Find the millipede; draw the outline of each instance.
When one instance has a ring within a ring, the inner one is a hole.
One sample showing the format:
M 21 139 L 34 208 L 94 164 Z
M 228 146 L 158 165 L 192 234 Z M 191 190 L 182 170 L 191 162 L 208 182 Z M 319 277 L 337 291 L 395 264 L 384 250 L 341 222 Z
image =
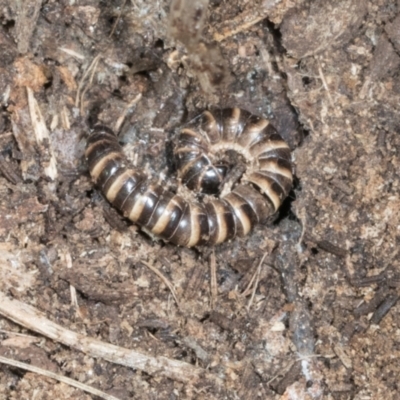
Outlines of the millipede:
M 189 247 L 204 245 L 213 245 L 247 235 L 255 225 L 264 221 L 277 211 L 292 187 L 292 165 L 290 148 L 269 121 L 238 108 L 231 108 L 213 111 L 205 111 L 179 130 L 173 151 L 177 169 L 178 181 L 189 190 L 174 191 L 150 176 L 141 169 L 130 166 L 116 135 L 107 127 L 97 125 L 89 136 L 85 153 L 91 178 L 112 205 L 145 231 L 175 245 Z M 244 167 L 240 177 L 235 177 L 232 171 L 242 163 Z

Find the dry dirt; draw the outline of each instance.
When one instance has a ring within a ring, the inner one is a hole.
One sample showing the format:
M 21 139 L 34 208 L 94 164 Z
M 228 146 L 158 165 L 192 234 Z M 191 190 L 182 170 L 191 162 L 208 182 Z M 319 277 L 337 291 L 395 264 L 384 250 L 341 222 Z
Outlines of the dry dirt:
M 400 239 L 400 1 L 390 0 L 229 0 L 193 1 L 205 10 L 195 22 L 190 3 L 175 1 L 174 11 L 167 0 L 35 0 L 15 1 L 0 0 L 0 294 L 35 308 L 50 321 L 79 334 L 150 356 L 161 363 L 153 370 L 146 365 L 130 368 L 95 356 L 79 343 L 72 346 L 37 329 L 35 318 L 27 325 L 8 315 L 16 312 L 0 305 L 0 355 L 71 378 L 121 399 L 394 399 L 399 398 L 400 350 L 399 259 Z M 91 183 L 83 157 L 86 136 L 96 121 L 117 129 L 131 161 L 154 174 L 173 175 L 168 149 L 175 129 L 207 107 L 225 107 L 234 105 L 271 119 L 292 148 L 297 171 L 294 189 L 273 222 L 258 226 L 249 236 L 212 248 L 184 249 L 152 239 L 109 207 Z M 36 373 L 0 363 L 0 399 L 93 399 L 98 397 Z M 178 373 L 171 373 L 167 360 L 180 360 Z

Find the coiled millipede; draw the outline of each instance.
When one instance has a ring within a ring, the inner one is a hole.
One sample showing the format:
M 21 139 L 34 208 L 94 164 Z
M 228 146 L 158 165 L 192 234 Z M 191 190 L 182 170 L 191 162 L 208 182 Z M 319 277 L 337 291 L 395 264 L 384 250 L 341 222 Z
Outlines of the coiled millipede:
M 177 245 L 189 247 L 207 244 L 214 245 L 249 233 L 255 224 L 263 221 L 276 212 L 292 187 L 292 172 L 291 153 L 287 144 L 267 120 L 252 115 L 248 112 L 237 108 L 231 108 L 212 112 L 206 111 L 186 125 L 178 134 L 174 153 L 178 170 L 178 177 L 185 186 L 200 193 L 197 197 L 174 192 L 150 177 L 143 170 L 131 168 L 114 133 L 106 127 L 96 127 L 87 140 L 86 156 L 91 177 L 111 204 L 144 230 L 166 241 Z M 245 165 L 245 171 L 237 182 L 233 182 L 228 189 L 220 190 L 229 176 L 229 170 L 235 167 L 227 156 L 230 152 L 235 160 L 242 160 Z

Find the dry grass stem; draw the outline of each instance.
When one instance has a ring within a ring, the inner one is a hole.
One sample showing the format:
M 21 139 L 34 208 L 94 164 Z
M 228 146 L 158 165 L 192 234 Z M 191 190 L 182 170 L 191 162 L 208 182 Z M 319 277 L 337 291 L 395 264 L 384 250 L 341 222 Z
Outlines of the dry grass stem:
M 215 41 L 220 42 L 226 39 L 239 33 L 247 30 L 253 26 L 267 17 L 267 10 L 264 10 L 264 12 L 258 13 L 253 10 L 255 9 L 250 9 L 244 11 L 236 17 L 230 20 L 224 22 L 215 27 L 213 37 Z
M 216 268 L 216 261 L 215 252 L 214 249 L 210 256 L 210 274 L 211 278 L 210 281 L 211 301 L 211 309 L 215 309 L 218 293 L 217 283 Z
M 84 73 L 79 83 L 78 88 L 76 95 L 75 102 L 75 107 L 79 107 L 80 106 L 81 115 L 83 115 L 83 110 L 84 112 L 83 105 L 84 95 L 86 92 L 92 81 L 95 72 L 97 67 L 97 65 L 102 56 L 101 54 L 98 54 Z M 88 85 L 87 83 L 86 85 L 86 80 L 89 75 L 90 74 L 91 74 Z
M 318 68 L 319 76 L 322 82 L 324 89 L 326 90 L 330 105 L 334 108 L 335 108 L 335 105 L 332 97 L 330 91 L 329 87 L 322 70 L 320 63 L 318 63 Z
M 255 276 L 255 281 L 253 287 L 252 293 L 247 306 L 247 311 L 249 311 L 253 303 L 255 295 L 257 289 L 261 271 L 262 264 L 263 264 L 265 259 L 268 254 L 268 252 L 265 252 L 263 256 L 258 265 L 257 270 Z
M 119 130 L 126 116 L 133 106 L 139 102 L 142 96 L 142 95 L 140 92 L 130 103 L 129 102 L 120 116 L 117 120 L 114 127 L 114 132 L 119 132 Z
M 38 367 L 18 361 L 6 358 L 7 357 L 0 356 L 0 363 L 1 363 L 15 367 L 38 374 L 45 376 L 74 387 L 82 390 L 86 392 L 107 400 L 121 400 L 118 398 L 107 394 L 90 386 L 84 384 L 77 381 Z
M 263 256 L 260 262 L 261 262 L 261 264 L 259 263 L 250 281 L 245 289 L 240 295 L 240 297 L 246 297 L 251 293 L 253 292 L 253 283 L 256 278 L 257 278 L 257 274 L 259 273 L 260 265 L 264 262 L 265 258 L 268 253 L 266 252 Z
M 91 338 L 64 328 L 48 319 L 43 313 L 31 306 L 17 300 L 8 298 L 4 293 L 0 292 L 0 314 L 7 318 L 24 327 L 65 345 L 85 353 L 92 357 L 105 359 L 110 362 L 146 372 L 151 375 L 163 376 L 178 381 L 186 383 L 190 382 L 194 384 L 204 375 L 204 371 L 185 362 L 175 360 L 160 356 L 156 357 L 149 356 L 135 351 L 117 346 Z
M 26 86 L 27 93 L 29 110 L 33 129 L 37 142 L 39 146 L 46 146 L 50 156 L 50 160 L 46 164 L 44 168 L 45 173 L 51 180 L 55 180 L 58 174 L 57 169 L 57 163 L 56 158 L 51 147 L 49 132 L 46 126 L 45 122 L 38 104 L 34 96 L 32 89 Z
M 120 7 L 120 11 L 117 18 L 116 19 L 111 30 L 110 35 L 109 33 L 109 38 L 111 38 L 112 37 L 121 18 L 121 16 L 124 10 L 126 2 L 126 0 L 124 0 L 121 6 Z
M 169 289 L 179 309 L 180 309 L 180 304 L 176 295 L 176 293 L 174 287 L 170 281 L 158 270 L 152 266 L 148 263 L 143 261 L 141 261 L 141 264 L 145 265 L 147 267 L 159 277 L 165 284 Z

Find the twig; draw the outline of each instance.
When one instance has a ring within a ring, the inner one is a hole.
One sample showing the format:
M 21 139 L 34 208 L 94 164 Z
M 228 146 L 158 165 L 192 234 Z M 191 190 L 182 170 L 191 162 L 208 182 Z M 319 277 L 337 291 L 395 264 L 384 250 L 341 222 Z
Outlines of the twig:
M 81 115 L 84 115 L 84 98 L 86 93 L 89 89 L 91 87 L 98 63 L 101 57 L 100 53 L 94 60 L 91 67 L 91 72 L 88 84 L 85 87 L 82 91 L 81 97 L 80 100 L 80 111 Z
M 81 92 L 83 87 L 84 87 L 86 79 L 89 74 L 92 70 L 95 70 L 98 62 L 101 57 L 101 54 L 98 54 L 93 60 L 92 62 L 88 68 L 84 73 L 79 83 L 75 100 L 75 107 L 79 107 L 80 101 L 82 102 L 83 98 L 81 96 Z
M 239 296 L 242 297 L 247 297 L 251 292 L 251 290 L 252 286 L 257 274 L 257 269 L 256 269 L 251 278 L 248 284 L 245 289 Z
M 85 56 L 83 54 L 79 53 L 74 50 L 66 48 L 60 47 L 58 49 L 73 57 L 74 57 L 79 60 L 84 60 L 85 58 Z
M 75 286 L 74 286 L 70 283 L 71 304 L 74 308 L 76 313 L 79 318 L 83 319 L 83 317 L 81 314 L 78 302 L 77 293 Z M 67 251 L 63 253 L 63 257 L 66 264 L 66 268 L 68 269 L 72 269 L 72 267 L 73 267 L 71 254 Z
M 236 17 L 223 23 L 218 25 L 215 29 L 213 36 L 214 40 L 218 42 L 222 41 L 236 34 L 247 30 L 254 25 L 266 18 L 268 14 L 266 9 L 262 9 L 261 13 L 256 13 L 253 7 L 249 9 L 244 11 Z
M 34 96 L 32 89 L 26 87 L 27 92 L 28 104 L 32 125 L 33 130 L 36 138 L 36 141 L 40 147 L 47 146 L 48 154 L 50 155 L 50 159 L 45 163 L 44 172 L 50 179 L 55 180 L 58 174 L 57 167 L 57 161 L 51 146 L 50 136 L 40 109 L 38 104 Z
M 246 297 L 251 293 L 253 292 L 252 287 L 253 287 L 253 283 L 257 276 L 259 270 L 260 264 L 260 263 L 259 263 L 256 269 L 244 291 L 240 294 L 240 297 Z M 264 253 L 264 254 L 261 260 L 261 262 L 262 264 L 265 258 L 267 253 Z
M 271 379 L 266 382 L 266 386 L 267 384 L 268 386 L 275 380 L 280 376 L 283 375 L 291 369 L 297 360 L 290 363 L 282 370 L 276 373 Z
M 210 274 L 211 278 L 210 282 L 211 300 L 211 309 L 215 309 L 214 308 L 216 304 L 218 293 L 217 283 L 216 270 L 216 260 L 215 253 L 214 248 L 210 256 Z
M 109 400 L 119 400 L 118 398 L 103 392 L 85 384 L 81 383 L 77 381 L 38 367 L 18 361 L 6 358 L 7 357 L 0 356 L 0 362 L 15 367 L 51 378 L 82 390 L 104 399 Z
M 109 35 L 109 38 L 112 37 L 119 22 L 125 6 L 126 2 L 126 0 L 124 0 L 120 8 L 120 12 L 115 22 Z
M 335 108 L 335 105 L 331 95 L 330 90 L 324 75 L 319 61 L 318 63 L 318 70 L 320 78 L 325 89 L 326 90 L 329 101 L 332 107 Z
M 164 282 L 171 292 L 178 307 L 180 310 L 180 304 L 177 298 L 175 290 L 171 282 L 158 270 L 152 266 L 148 263 L 144 261 L 140 261 L 141 263 L 147 267 L 153 272 Z
M 126 116 L 129 111 L 135 104 L 139 102 L 143 94 L 139 93 L 125 108 L 115 124 L 114 128 L 114 132 L 119 132 L 121 126 Z
M 226 39 L 236 34 L 247 30 L 254 25 L 267 18 L 275 24 L 280 24 L 283 18 L 291 8 L 296 7 L 296 2 L 283 0 L 264 0 L 259 2 L 253 1 L 246 2 L 248 3 L 248 8 L 232 19 L 226 19 L 215 27 L 213 37 L 218 42 Z
M 257 267 L 255 283 L 254 284 L 252 294 L 250 298 L 249 302 L 247 306 L 247 311 L 249 312 L 250 309 L 254 300 L 255 294 L 257 289 L 261 271 L 261 267 L 264 262 L 265 259 L 268 254 L 268 252 L 265 252 Z
M 151 375 L 163 376 L 180 382 L 196 384 L 201 378 L 205 378 L 218 384 L 219 382 L 212 376 L 206 373 L 201 368 L 195 367 L 185 362 L 175 360 L 160 356 L 156 357 L 149 356 L 135 351 L 117 346 L 91 338 L 64 328 L 46 318 L 43 313 L 31 306 L 17 300 L 9 299 L 4 293 L 0 292 L 0 314 L 20 325 L 65 345 L 83 352 L 92 357 L 101 358 L 114 363 L 143 371 Z

